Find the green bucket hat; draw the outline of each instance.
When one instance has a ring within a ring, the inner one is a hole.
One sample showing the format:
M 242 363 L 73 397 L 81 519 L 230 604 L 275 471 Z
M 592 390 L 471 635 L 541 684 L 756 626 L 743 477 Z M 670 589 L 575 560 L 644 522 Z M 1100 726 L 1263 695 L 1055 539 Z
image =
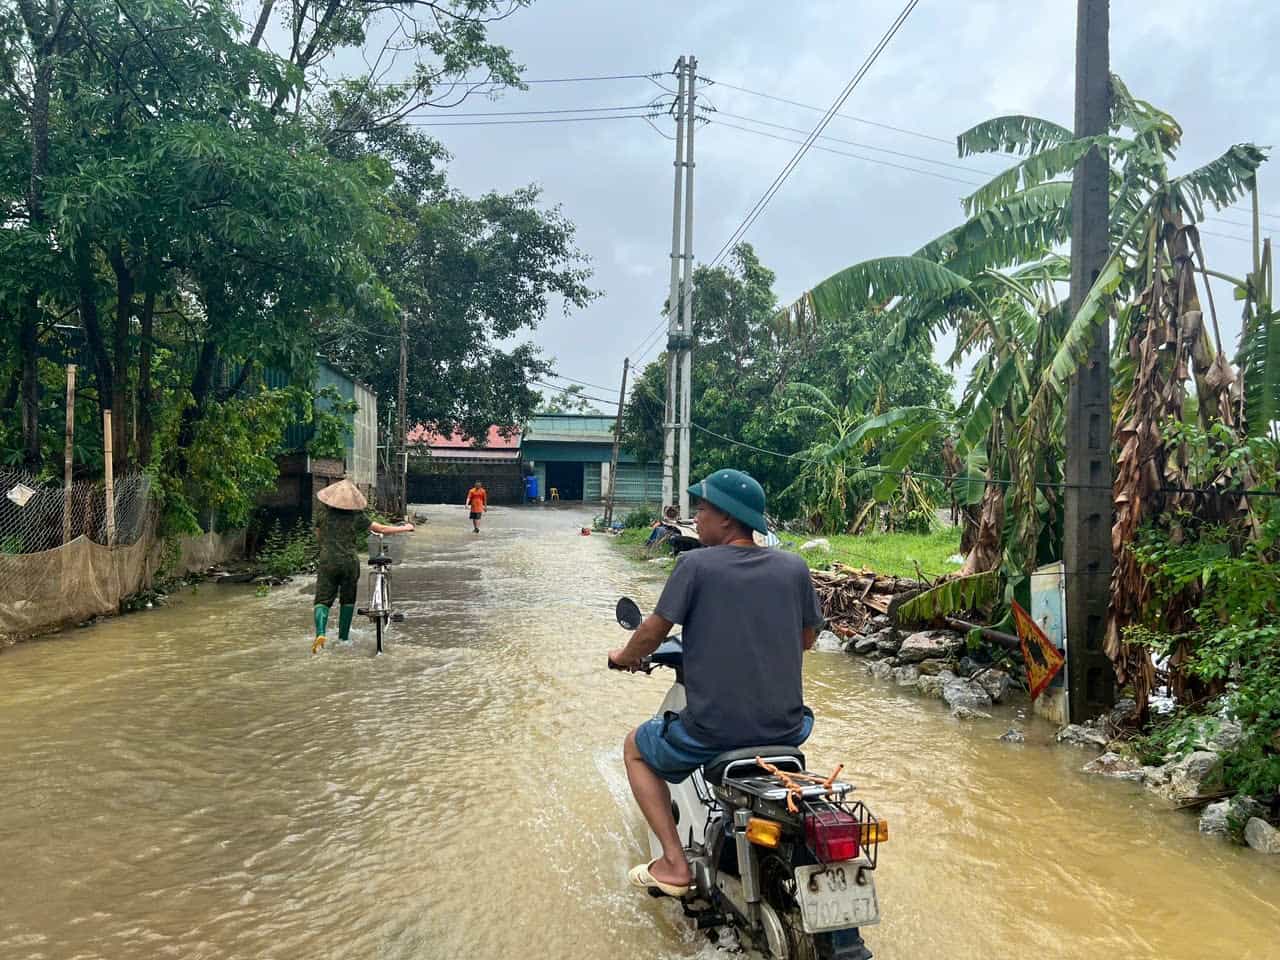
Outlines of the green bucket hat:
M 706 501 L 761 534 L 768 534 L 767 525 L 764 515 L 766 503 L 764 490 L 756 480 L 744 472 L 733 469 L 723 469 L 715 472 L 689 488 L 690 496 Z

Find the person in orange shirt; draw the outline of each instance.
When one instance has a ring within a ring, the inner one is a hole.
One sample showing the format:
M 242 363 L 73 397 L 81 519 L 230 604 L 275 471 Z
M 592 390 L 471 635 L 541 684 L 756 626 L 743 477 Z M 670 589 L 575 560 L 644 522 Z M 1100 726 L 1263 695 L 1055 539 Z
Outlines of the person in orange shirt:
M 474 533 L 479 533 L 479 522 L 487 506 L 487 494 L 481 481 L 477 480 L 466 495 L 466 504 L 469 508 Z

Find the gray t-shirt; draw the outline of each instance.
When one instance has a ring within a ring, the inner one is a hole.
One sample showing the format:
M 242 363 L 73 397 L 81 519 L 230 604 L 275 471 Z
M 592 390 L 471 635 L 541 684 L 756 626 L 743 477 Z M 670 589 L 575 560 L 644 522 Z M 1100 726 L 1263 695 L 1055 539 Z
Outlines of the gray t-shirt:
M 795 743 L 803 723 L 802 665 L 802 628 L 817 628 L 824 622 L 808 568 L 800 557 L 774 549 L 728 545 L 696 549 L 683 554 L 667 583 L 654 612 L 682 628 L 687 705 L 680 718 L 690 735 L 707 746 L 726 750 L 750 746 Z

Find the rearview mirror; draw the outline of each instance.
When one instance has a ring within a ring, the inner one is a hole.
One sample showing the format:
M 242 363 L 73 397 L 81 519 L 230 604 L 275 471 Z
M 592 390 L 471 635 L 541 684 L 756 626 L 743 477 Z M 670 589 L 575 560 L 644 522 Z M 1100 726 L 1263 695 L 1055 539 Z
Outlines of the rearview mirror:
M 617 601 L 615 613 L 618 623 L 625 628 L 631 630 L 637 629 L 643 621 L 643 615 L 637 604 L 630 597 L 623 597 Z

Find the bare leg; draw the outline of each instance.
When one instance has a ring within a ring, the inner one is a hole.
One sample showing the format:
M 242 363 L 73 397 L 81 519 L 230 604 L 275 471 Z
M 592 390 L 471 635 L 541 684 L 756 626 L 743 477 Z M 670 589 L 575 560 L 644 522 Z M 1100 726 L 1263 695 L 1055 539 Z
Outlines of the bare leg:
M 690 882 L 691 874 L 678 833 L 677 826 L 671 810 L 670 790 L 666 782 L 650 769 L 643 759 L 636 745 L 634 729 L 627 735 L 624 745 L 624 763 L 633 794 L 646 821 L 658 839 L 663 851 L 662 856 L 650 866 L 650 873 L 656 880 L 675 885 L 684 885 Z

